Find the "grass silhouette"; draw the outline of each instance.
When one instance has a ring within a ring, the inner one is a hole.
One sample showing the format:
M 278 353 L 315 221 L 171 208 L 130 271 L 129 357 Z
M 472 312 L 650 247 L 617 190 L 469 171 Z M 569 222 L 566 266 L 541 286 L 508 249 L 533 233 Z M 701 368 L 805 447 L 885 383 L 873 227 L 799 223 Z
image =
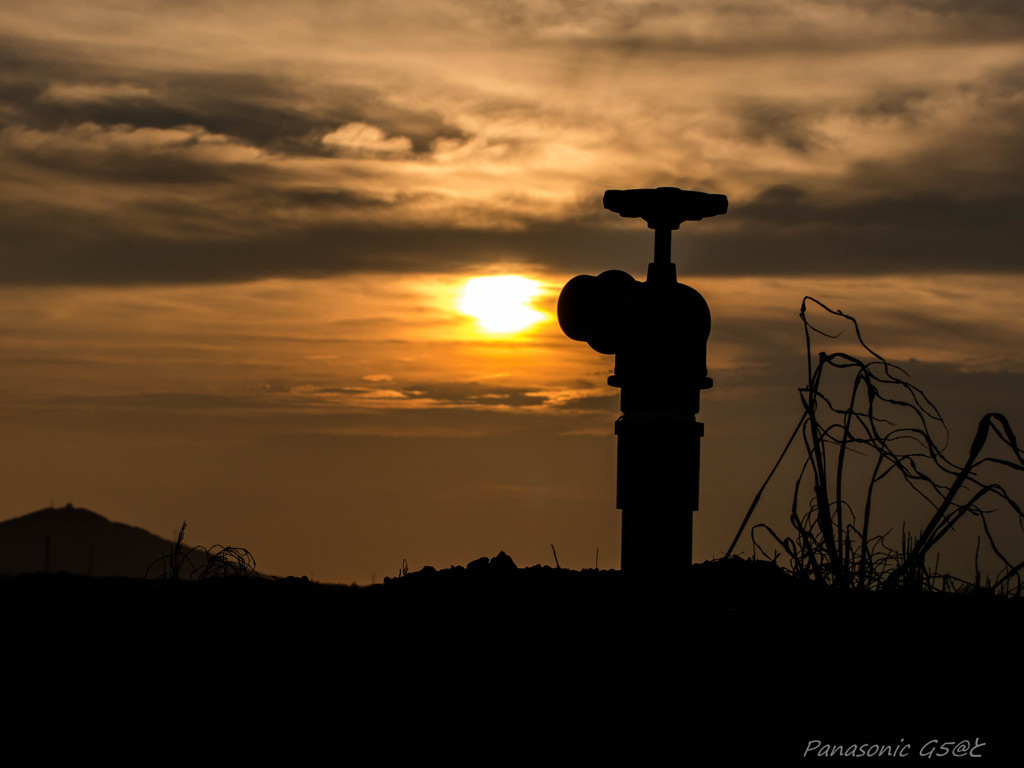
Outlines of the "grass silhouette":
M 1024 457 L 1006 416 L 989 412 L 980 420 L 966 463 L 959 465 L 946 456 L 947 427 L 937 408 L 919 388 L 909 382 L 906 371 L 882 357 L 864 342 L 856 319 L 807 296 L 800 308 L 806 343 L 807 384 L 800 389 L 803 412 L 781 455 L 756 495 L 725 557 L 732 554 L 770 482 L 799 436 L 804 446 L 804 461 L 795 483 L 790 514 L 791 534 L 783 536 L 763 522 L 750 529 L 756 556 L 768 557 L 790 573 L 841 588 L 876 590 L 901 589 L 955 591 L 982 590 L 1019 596 L 1024 588 L 1020 575 L 1024 564 L 1010 562 L 992 530 L 992 516 L 1010 514 L 1024 529 L 1022 508 L 1000 484 L 983 480 L 978 472 L 994 465 L 1024 472 Z M 938 570 L 938 555 L 930 568 L 925 560 L 962 520 L 971 517 L 980 520 L 989 551 L 1000 564 L 1000 572 L 983 584 L 976 551 L 974 583 Z M 889 532 L 878 534 L 872 530 L 872 504 L 882 481 L 899 478 L 932 508 L 928 521 L 915 536 L 904 528 L 898 546 L 889 544 Z M 809 321 L 808 309 L 818 309 L 852 327 L 858 352 L 813 353 L 814 340 L 837 338 L 843 331 L 828 333 Z M 870 469 L 858 513 L 850 502 L 854 460 L 866 461 Z M 993 440 L 1008 449 L 1008 459 L 988 454 Z M 763 534 L 772 542 L 765 547 L 758 536 Z
M 217 545 L 208 548 L 201 546 L 188 547 L 183 543 L 185 529 L 187 524 L 184 520 L 171 551 L 152 563 L 146 573 L 146 578 L 150 578 L 150 573 L 159 566 L 163 572 L 160 578 L 175 580 L 196 580 L 200 581 L 212 578 L 256 576 L 255 559 L 247 549 Z

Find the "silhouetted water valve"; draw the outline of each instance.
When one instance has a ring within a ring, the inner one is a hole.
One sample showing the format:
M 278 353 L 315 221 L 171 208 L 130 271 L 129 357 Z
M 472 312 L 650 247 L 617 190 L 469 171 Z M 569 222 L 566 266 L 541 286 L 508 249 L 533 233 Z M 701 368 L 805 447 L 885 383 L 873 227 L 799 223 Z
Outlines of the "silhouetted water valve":
M 644 219 L 655 232 L 655 254 L 643 284 L 624 271 L 614 270 L 571 278 L 560 294 L 557 311 L 560 326 L 569 338 L 586 342 L 599 353 L 615 355 L 614 373 L 607 383 L 621 389 L 621 415 L 614 426 L 618 441 L 617 508 L 622 511 L 622 571 L 663 575 L 690 565 L 692 558 L 692 518 L 698 507 L 701 424 L 696 421 L 700 391 L 713 386 L 706 369 L 706 349 L 710 328 L 710 314 L 706 301 L 696 290 L 677 281 L 676 265 L 671 262 L 671 232 L 682 223 L 727 213 L 727 197 L 665 187 L 655 189 L 609 190 L 604 195 L 604 207 L 623 216 Z

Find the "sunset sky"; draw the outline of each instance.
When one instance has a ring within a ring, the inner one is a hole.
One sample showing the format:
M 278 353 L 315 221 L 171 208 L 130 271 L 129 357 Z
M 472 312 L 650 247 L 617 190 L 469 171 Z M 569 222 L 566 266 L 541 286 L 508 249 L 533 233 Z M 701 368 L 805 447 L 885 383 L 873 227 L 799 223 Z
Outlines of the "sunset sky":
M 619 567 L 619 514 L 613 504 L 617 394 L 604 383 L 614 361 L 564 337 L 552 317 L 559 289 L 573 275 L 622 268 L 642 279 L 654 245 L 651 231 L 601 208 L 608 188 L 672 186 L 728 195 L 729 214 L 683 226 L 672 241 L 680 278 L 706 296 L 712 315 L 702 478 L 694 547 L 697 561 L 724 553 L 752 497 L 798 419 L 803 369 L 800 301 L 807 294 L 859 318 L 868 344 L 905 367 L 950 420 L 953 458 L 964 458 L 978 417 L 999 410 L 1023 426 L 1024 342 L 1024 5 L 1002 0 L 823 0 L 660 3 L 448 0 L 225 2 L 0 1 L 0 520 L 68 501 L 171 539 L 184 519 L 193 543 L 246 546 L 265 572 L 360 584 L 426 565 L 445 567 L 504 550 L 520 565 L 553 564 L 552 545 L 563 567 Z M 459 310 L 463 287 L 473 277 L 506 274 L 536 279 L 539 321 L 522 332 L 490 332 Z

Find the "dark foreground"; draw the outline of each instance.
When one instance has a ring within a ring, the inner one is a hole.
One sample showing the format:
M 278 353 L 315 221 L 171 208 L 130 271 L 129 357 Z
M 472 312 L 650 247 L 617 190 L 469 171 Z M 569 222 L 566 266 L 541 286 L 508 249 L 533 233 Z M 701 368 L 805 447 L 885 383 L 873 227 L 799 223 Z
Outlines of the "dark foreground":
M 191 583 L 37 575 L 0 579 L 4 621 L 5 700 L 16 707 L 6 734 L 29 744 L 36 755 L 140 763 L 165 753 L 190 762 L 259 760 L 261 764 L 388 763 L 416 758 L 462 763 L 517 758 L 540 764 L 624 761 L 629 765 L 706 765 L 753 759 L 781 764 L 879 761 L 883 746 L 903 761 L 977 762 L 967 751 L 994 765 L 1020 755 L 1018 695 L 1022 680 L 1019 650 L 1024 611 L 1021 600 L 945 595 L 843 595 L 794 581 L 768 565 L 726 560 L 694 566 L 685 584 L 632 584 L 618 572 L 520 568 L 501 556 L 445 571 L 421 571 L 371 587 L 323 585 L 301 580 L 222 579 Z M 822 750 L 838 747 L 849 756 L 822 757 Z

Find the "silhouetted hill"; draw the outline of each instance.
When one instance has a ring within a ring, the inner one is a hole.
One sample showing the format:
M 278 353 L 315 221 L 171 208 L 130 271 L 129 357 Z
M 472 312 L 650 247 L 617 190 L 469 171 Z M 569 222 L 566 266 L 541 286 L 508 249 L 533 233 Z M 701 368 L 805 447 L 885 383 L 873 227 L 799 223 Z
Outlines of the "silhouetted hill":
M 47 508 L 0 523 L 0 574 L 55 573 L 59 572 L 100 577 L 119 576 L 133 578 L 143 578 L 149 566 L 172 549 L 172 543 L 140 528 L 111 521 L 95 512 L 69 505 L 58 508 Z

